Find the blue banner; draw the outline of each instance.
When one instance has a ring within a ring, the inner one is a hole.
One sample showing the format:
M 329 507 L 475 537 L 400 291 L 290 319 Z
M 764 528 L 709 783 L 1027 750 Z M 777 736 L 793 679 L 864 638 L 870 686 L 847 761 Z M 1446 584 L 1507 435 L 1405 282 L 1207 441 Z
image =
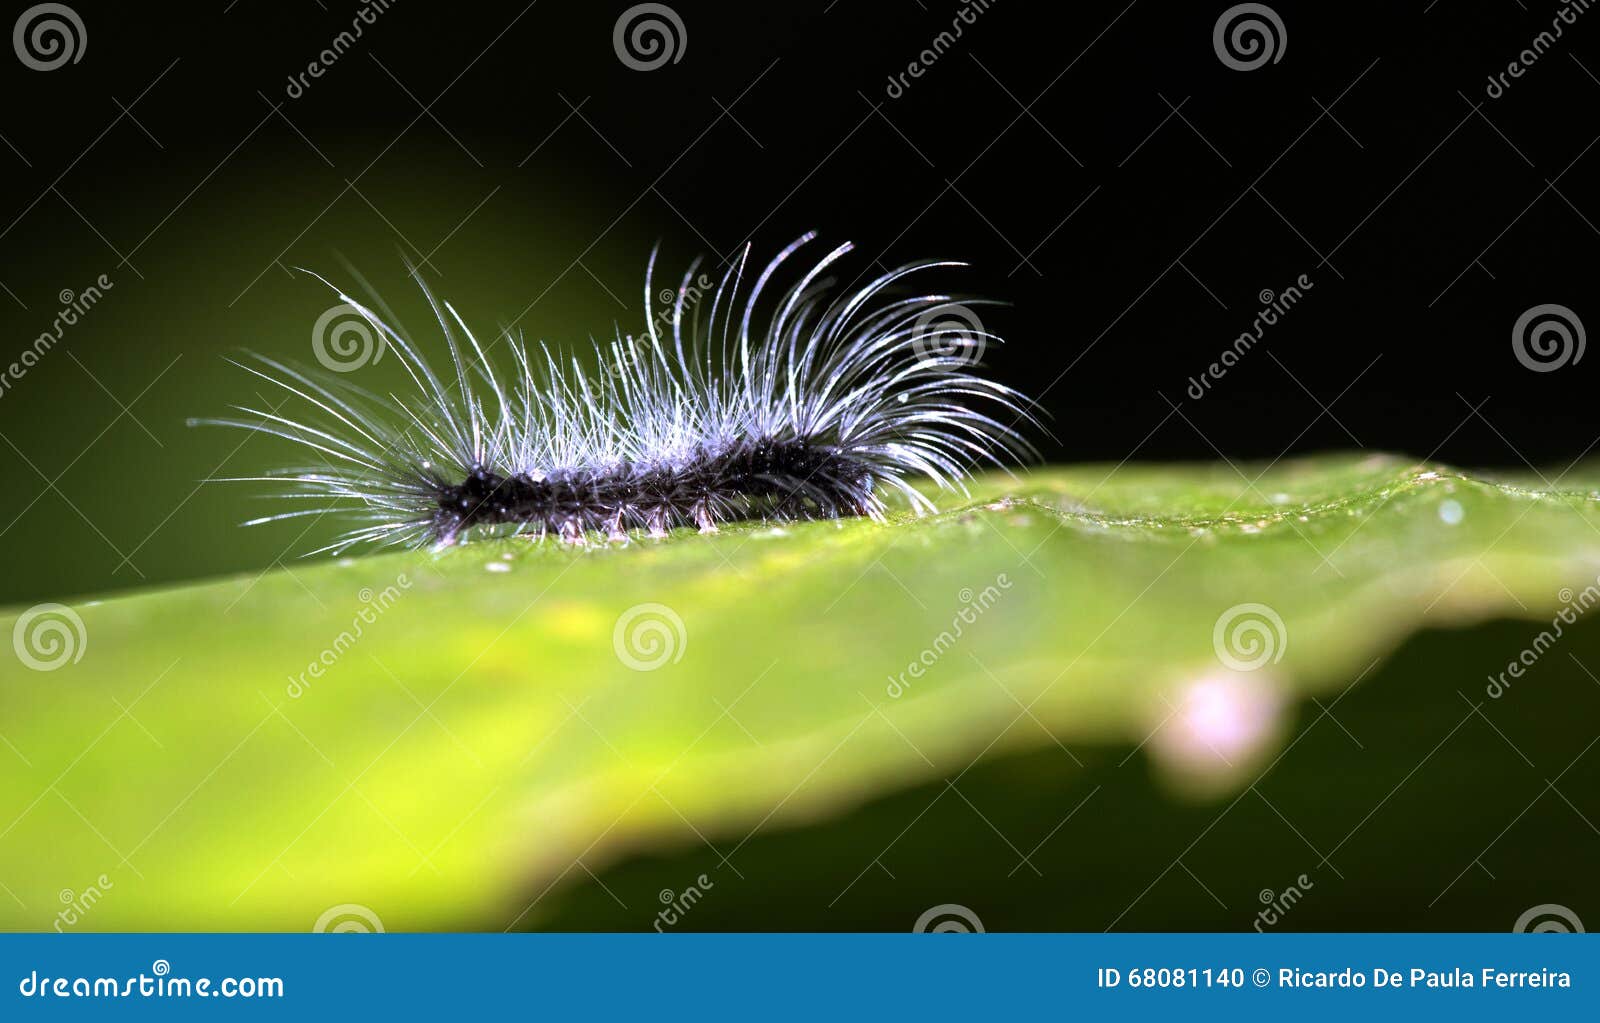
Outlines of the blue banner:
M 702 1019 L 914 1018 L 1017 1011 L 1083 1018 L 1178 1018 L 1290 1012 L 1298 1019 L 1447 1011 L 1453 1020 L 1517 1012 L 1574 1013 L 1595 1002 L 1600 983 L 1600 944 L 1588 935 L 1258 935 L 1250 934 L 696 935 L 320 935 L 30 935 L 0 935 L 0 1018 L 280 1017 L 348 1013 L 371 1017 L 509 1011 L 533 1017 L 572 1013 L 589 1017 L 692 1016 Z

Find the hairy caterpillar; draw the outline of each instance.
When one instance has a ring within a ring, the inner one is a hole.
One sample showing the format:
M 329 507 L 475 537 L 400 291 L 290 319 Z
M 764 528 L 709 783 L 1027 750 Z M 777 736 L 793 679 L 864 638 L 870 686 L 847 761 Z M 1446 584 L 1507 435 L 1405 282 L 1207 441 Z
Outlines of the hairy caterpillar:
M 411 344 L 359 302 L 338 291 L 400 359 L 418 394 L 378 396 L 336 375 L 256 356 L 259 367 L 239 364 L 304 406 L 303 415 L 233 406 L 242 417 L 192 420 L 271 434 L 303 446 L 319 462 L 231 480 L 287 483 L 280 497 L 310 499 L 315 505 L 252 520 L 253 524 L 340 512 L 360 522 L 322 550 L 338 552 L 357 544 L 450 545 L 472 530 L 557 536 L 574 543 L 595 532 L 620 541 L 635 527 L 657 537 L 682 524 L 714 532 L 719 521 L 885 515 L 885 491 L 897 491 L 919 513 L 934 506 L 910 481 L 927 477 L 946 490 L 959 490 L 973 465 L 1034 453 L 1015 426 L 1036 423 L 1030 403 L 1013 389 L 978 375 L 973 350 L 1000 339 L 959 318 L 967 308 L 941 293 L 892 298 L 887 290 L 912 273 L 961 263 L 933 261 L 905 265 L 829 301 L 832 283 L 821 276 L 853 247 L 845 242 L 822 257 L 779 297 L 754 338 L 750 332 L 763 294 L 789 258 L 816 237 L 813 231 L 781 250 L 757 276 L 737 310 L 749 246 L 711 292 L 708 320 L 683 329 L 684 307 L 698 259 L 675 293 L 669 338 L 650 317 L 646 336 L 595 343 L 599 373 L 502 333 L 509 357 L 492 358 L 455 311 L 422 286 L 449 348 L 451 366 L 442 377 Z M 646 310 L 651 309 L 654 251 L 644 274 Z

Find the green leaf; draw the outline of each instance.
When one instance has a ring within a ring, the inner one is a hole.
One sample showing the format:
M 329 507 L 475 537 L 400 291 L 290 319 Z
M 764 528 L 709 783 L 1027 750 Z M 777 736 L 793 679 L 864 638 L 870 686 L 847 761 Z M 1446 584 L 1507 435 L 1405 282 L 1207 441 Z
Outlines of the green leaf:
M 19 607 L 0 624 L 21 653 L 0 661 L 0 927 L 50 929 L 68 908 L 78 929 L 309 929 L 331 907 L 366 906 L 390 929 L 537 926 L 544 892 L 582 880 L 633 851 L 712 846 L 734 864 L 746 839 L 842 814 L 866 800 L 957 774 L 982 759 L 1077 743 L 1135 745 L 1161 767 L 1176 801 L 1228 791 L 1277 753 L 1292 706 L 1344 688 L 1417 629 L 1510 614 L 1544 619 L 1596 579 L 1600 513 L 1593 490 L 1478 477 L 1375 455 L 1253 466 L 1084 466 L 981 479 L 968 499 L 931 518 L 763 525 L 581 549 L 516 541 L 291 565 L 248 577 L 71 605 L 81 623 Z

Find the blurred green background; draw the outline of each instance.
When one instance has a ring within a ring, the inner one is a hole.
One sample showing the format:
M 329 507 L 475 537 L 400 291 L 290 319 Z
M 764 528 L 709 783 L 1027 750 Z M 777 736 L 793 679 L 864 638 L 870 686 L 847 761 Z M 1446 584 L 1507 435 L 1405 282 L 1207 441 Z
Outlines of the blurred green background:
M 131 258 L 139 273 L 81 237 L 70 261 L 37 260 L 8 266 L 3 279 L 24 303 L 4 311 L 4 335 L 20 353 L 56 316 L 60 289 L 80 292 L 105 272 L 113 287 L 47 354 L 0 398 L 0 471 L 12 483 L 0 492 L 7 570 L 0 574 L 0 603 L 14 603 L 265 568 L 322 545 L 338 530 L 331 522 L 243 529 L 237 524 L 265 511 L 261 487 L 199 483 L 212 476 L 251 475 L 294 458 L 291 446 L 231 431 L 186 428 L 188 417 L 227 414 L 229 405 L 281 401 L 272 388 L 224 361 L 245 349 L 313 365 L 312 326 L 338 298 L 314 278 L 285 269 L 303 265 L 360 297 L 364 278 L 411 336 L 434 344 L 438 325 L 405 268 L 402 251 L 416 259 L 450 236 L 420 270 L 429 283 L 485 335 L 512 321 L 530 337 L 568 344 L 639 318 L 638 280 L 651 241 L 620 230 L 582 259 L 585 269 L 568 265 L 582 229 L 561 211 L 584 200 L 582 182 L 528 180 L 524 186 L 547 201 L 531 204 L 483 182 L 484 207 L 462 225 L 468 208 L 429 201 L 429 195 L 462 194 L 464 157 L 424 143 L 395 154 L 364 178 L 358 188 L 417 240 L 415 251 L 352 191 L 332 206 L 296 244 L 288 245 L 309 218 L 312 192 L 298 175 L 286 186 L 280 175 L 242 162 L 225 167 Z M 96 224 L 116 236 L 137 238 L 146 218 L 130 210 L 98 214 Z M 362 385 L 378 389 L 399 384 L 400 369 L 391 356 L 359 371 Z M 14 233 L 89 230 L 52 211 L 25 219 Z M 607 287 L 632 300 L 625 310 L 606 291 Z M 325 168 L 328 188 L 338 191 L 338 174 Z

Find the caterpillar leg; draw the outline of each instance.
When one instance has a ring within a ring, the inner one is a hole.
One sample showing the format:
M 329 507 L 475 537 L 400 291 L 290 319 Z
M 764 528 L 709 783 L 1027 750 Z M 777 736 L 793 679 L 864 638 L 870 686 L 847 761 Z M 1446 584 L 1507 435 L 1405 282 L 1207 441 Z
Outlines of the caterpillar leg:
M 668 534 L 666 523 L 666 512 L 660 508 L 654 508 L 647 514 L 647 527 L 648 535 L 654 539 L 664 539 Z
M 701 503 L 696 505 L 692 511 L 692 518 L 698 526 L 700 534 L 716 534 L 719 530 L 709 508 L 706 504 Z
M 628 535 L 622 527 L 622 511 L 618 510 L 611 518 L 607 527 L 607 538 L 609 542 L 624 543 L 628 542 Z
M 586 541 L 581 526 L 576 520 L 566 519 L 560 524 L 559 535 L 562 542 L 575 546 L 586 546 Z

